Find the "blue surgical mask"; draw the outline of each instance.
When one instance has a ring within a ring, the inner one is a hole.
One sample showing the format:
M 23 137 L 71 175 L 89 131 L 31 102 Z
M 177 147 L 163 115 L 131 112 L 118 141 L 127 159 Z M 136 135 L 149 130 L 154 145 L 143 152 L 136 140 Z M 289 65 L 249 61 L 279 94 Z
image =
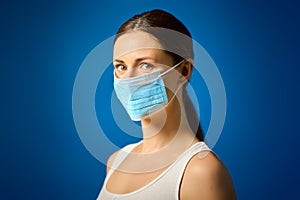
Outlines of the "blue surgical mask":
M 168 99 L 164 83 L 162 76 L 166 74 L 173 69 L 181 64 L 183 60 L 166 71 L 161 74 L 159 70 L 145 75 L 125 79 L 121 79 L 117 78 L 114 71 L 114 88 L 117 96 L 120 101 L 128 113 L 130 117 L 133 121 L 138 121 L 147 116 L 159 110 L 164 107 L 168 103 Z

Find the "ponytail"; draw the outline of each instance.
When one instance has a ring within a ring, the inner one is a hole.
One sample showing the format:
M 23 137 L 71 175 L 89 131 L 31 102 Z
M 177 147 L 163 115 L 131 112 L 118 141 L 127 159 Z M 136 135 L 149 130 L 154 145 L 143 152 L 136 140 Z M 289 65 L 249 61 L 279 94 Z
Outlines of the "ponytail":
M 186 87 L 183 87 L 182 96 L 183 94 L 183 100 L 185 108 L 185 110 L 188 122 L 192 130 L 195 134 L 195 135 L 199 140 L 200 141 L 204 141 L 204 138 L 202 129 L 198 118 L 197 113 L 193 104 L 188 94 L 187 93 Z

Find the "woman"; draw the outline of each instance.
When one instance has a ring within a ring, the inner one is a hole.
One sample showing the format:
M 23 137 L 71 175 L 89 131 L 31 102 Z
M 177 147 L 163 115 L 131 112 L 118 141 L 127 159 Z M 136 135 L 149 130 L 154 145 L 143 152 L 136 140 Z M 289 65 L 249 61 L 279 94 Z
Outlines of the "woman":
M 114 73 L 114 86 L 117 96 L 133 121 L 141 120 L 143 139 L 138 143 L 129 145 L 114 153 L 109 159 L 107 165 L 107 176 L 98 199 L 118 199 L 125 200 L 146 199 L 169 200 L 176 199 L 185 200 L 202 199 L 207 200 L 236 199 L 234 188 L 231 178 L 226 168 L 218 158 L 203 141 L 203 136 L 195 110 L 186 92 L 186 85 L 191 75 L 193 66 L 193 51 L 191 35 L 185 26 L 174 16 L 162 10 L 153 10 L 132 17 L 120 27 L 115 38 L 113 55 Z

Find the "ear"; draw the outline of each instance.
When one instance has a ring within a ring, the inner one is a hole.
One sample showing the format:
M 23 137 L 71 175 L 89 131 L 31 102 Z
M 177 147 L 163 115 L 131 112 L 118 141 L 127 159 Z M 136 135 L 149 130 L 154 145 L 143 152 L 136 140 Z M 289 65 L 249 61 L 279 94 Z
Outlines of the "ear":
M 179 71 L 181 74 L 182 75 L 179 80 L 180 83 L 184 83 L 188 81 L 189 80 L 192 73 L 193 63 L 194 63 L 192 59 L 186 59 L 181 65 L 179 69 Z

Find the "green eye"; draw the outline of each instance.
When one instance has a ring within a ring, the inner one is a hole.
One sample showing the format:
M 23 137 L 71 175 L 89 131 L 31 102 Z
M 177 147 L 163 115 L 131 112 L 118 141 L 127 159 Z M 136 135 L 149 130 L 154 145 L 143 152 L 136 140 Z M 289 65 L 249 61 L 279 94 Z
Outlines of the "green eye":
M 126 67 L 123 65 L 118 65 L 117 64 L 116 69 L 121 72 L 126 70 Z
M 151 64 L 144 63 L 139 66 L 139 70 L 141 70 L 143 72 L 149 72 L 155 67 Z

